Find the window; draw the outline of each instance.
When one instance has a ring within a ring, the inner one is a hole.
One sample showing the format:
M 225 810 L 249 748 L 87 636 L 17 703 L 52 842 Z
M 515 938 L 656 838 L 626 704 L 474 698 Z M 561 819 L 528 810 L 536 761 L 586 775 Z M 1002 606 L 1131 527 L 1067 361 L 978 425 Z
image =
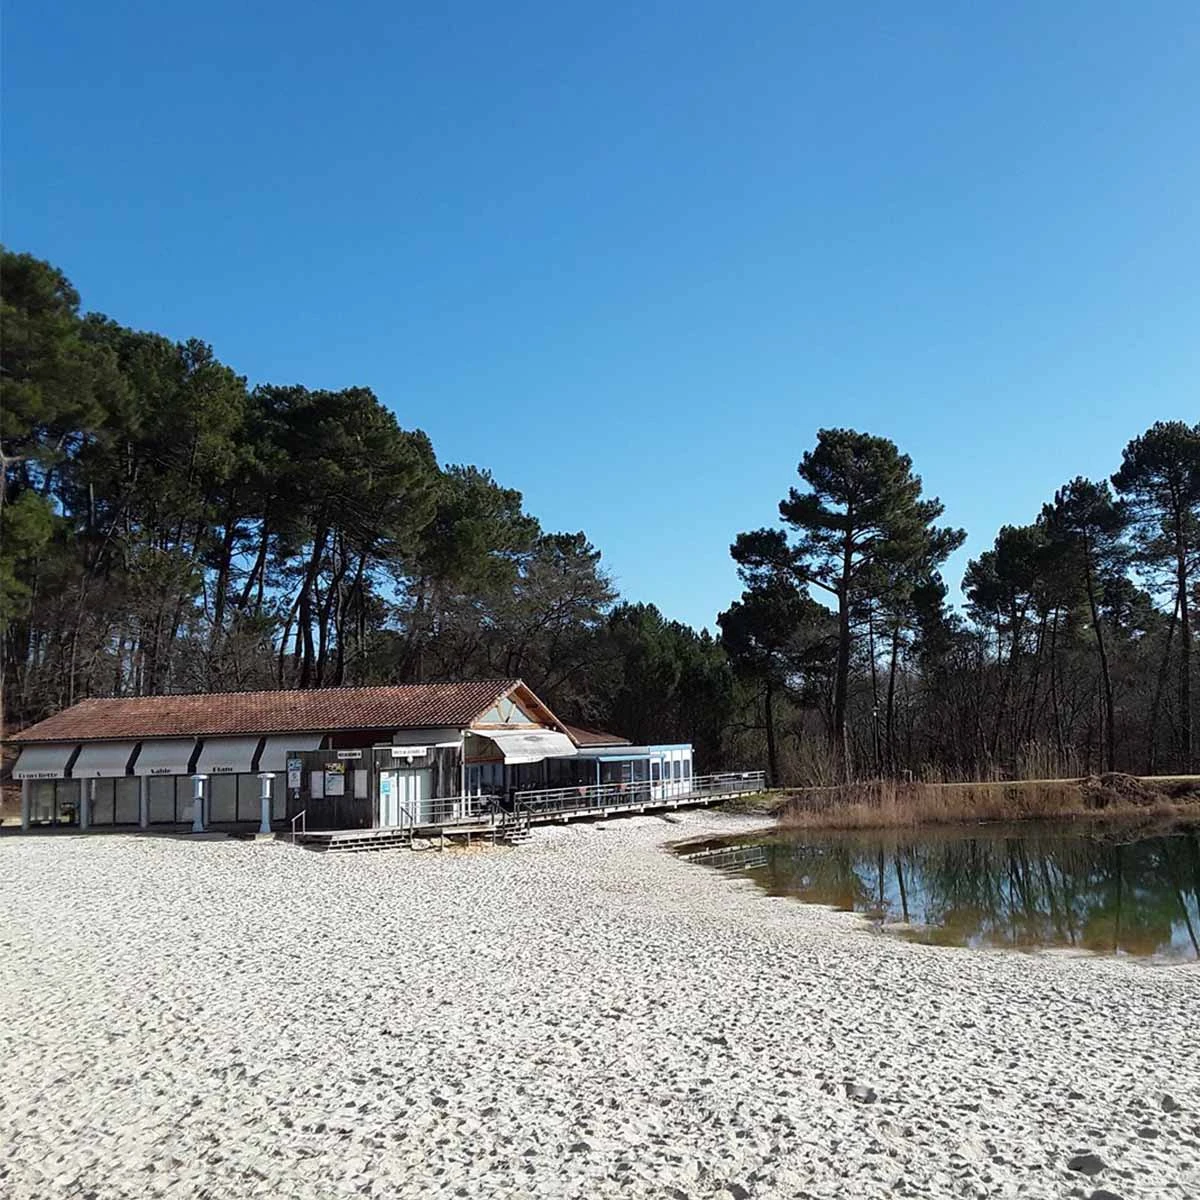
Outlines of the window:
M 651 766 L 651 775 L 652 783 L 657 784 L 661 781 L 661 770 L 662 764 L 658 759 L 652 761 Z
M 674 780 L 679 782 L 682 778 L 682 761 L 676 760 L 673 765 Z
M 59 817 L 58 791 L 61 781 L 49 780 L 32 780 L 30 784 L 30 820 L 34 823 L 55 823 Z M 63 781 L 68 787 L 77 785 Z
M 692 764 L 690 758 L 683 761 L 683 774 L 685 780 L 690 780 L 692 776 Z

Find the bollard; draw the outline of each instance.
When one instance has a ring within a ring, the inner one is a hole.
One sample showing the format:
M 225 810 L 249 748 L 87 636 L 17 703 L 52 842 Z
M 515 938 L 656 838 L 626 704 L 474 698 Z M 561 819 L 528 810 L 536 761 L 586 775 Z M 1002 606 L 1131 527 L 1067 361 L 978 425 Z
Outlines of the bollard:
M 262 772 L 258 775 L 261 784 L 260 799 L 260 834 L 271 834 L 271 825 L 272 783 L 275 775 L 270 772 Z
M 192 775 L 193 789 L 193 814 L 192 833 L 201 833 L 205 831 L 204 814 L 204 786 L 207 776 L 202 774 Z

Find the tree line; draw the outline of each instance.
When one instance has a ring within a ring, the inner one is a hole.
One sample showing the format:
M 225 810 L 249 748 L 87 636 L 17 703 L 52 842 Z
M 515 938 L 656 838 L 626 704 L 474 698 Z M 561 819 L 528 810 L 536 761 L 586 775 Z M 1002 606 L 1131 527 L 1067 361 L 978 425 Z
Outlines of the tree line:
M 620 730 L 635 740 L 696 740 L 700 760 L 716 766 L 737 683 L 718 640 L 666 619 L 652 606 L 622 603 L 585 533 L 548 531 L 524 508 L 521 494 L 476 465 L 440 465 L 427 435 L 400 423 L 369 389 L 313 390 L 297 385 L 252 387 L 200 340 L 177 342 L 80 311 L 80 297 L 60 270 L 34 257 L 5 251 L 0 266 L 4 335 L 0 355 L 0 622 L 6 726 L 19 727 L 86 696 L 236 690 L 522 676 L 566 719 Z
M 636 741 L 693 741 L 701 770 L 767 766 L 776 782 L 821 782 L 860 775 L 1057 773 L 1102 769 L 1189 770 L 1194 759 L 1191 646 L 1200 522 L 1200 426 L 1160 423 L 1129 445 L 1111 481 L 1069 481 L 1027 526 L 1006 527 L 966 571 L 964 612 L 949 605 L 940 569 L 965 534 L 939 524 L 943 505 L 924 496 L 911 462 L 890 440 L 845 430 L 822 430 L 774 526 L 738 536 L 732 548 L 746 591 L 718 619 L 719 637 L 619 597 L 586 533 L 549 531 L 484 466 L 440 464 L 426 434 L 403 426 L 367 387 L 315 391 L 298 385 L 250 385 L 199 339 L 177 342 L 80 309 L 80 298 L 62 271 L 29 255 L 3 251 L 0 365 L 0 664 L 5 726 L 18 727 L 86 696 L 523 676 L 565 719 L 618 731 Z
M 940 523 L 942 502 L 925 496 L 910 458 L 887 439 L 843 429 L 824 429 L 798 466 L 800 482 L 779 505 L 781 525 L 741 534 L 731 548 L 747 591 L 719 619 L 727 652 L 742 679 L 756 686 L 766 752 L 773 777 L 828 781 L 863 776 L 974 778 L 1074 776 L 1085 772 L 1186 773 L 1195 769 L 1193 630 L 1200 552 L 1200 424 L 1158 422 L 1127 445 L 1108 480 L 1070 479 L 1023 525 L 1003 526 L 991 547 L 969 562 L 962 583 L 966 611 L 951 608 L 940 569 L 966 535 Z

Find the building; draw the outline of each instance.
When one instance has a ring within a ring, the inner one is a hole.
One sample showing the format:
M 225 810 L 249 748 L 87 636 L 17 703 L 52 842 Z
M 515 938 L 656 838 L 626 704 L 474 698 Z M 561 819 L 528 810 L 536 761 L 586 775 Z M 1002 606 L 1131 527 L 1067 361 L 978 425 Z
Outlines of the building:
M 677 804 L 704 786 L 693 777 L 691 745 L 634 746 L 616 736 L 564 724 L 519 680 L 85 700 L 15 735 L 20 752 L 12 774 L 22 785 L 22 826 L 131 827 L 282 827 L 299 819 L 307 829 L 341 830 L 427 828 L 484 823 L 498 813 L 524 812 L 534 819 L 578 815 L 579 811 Z

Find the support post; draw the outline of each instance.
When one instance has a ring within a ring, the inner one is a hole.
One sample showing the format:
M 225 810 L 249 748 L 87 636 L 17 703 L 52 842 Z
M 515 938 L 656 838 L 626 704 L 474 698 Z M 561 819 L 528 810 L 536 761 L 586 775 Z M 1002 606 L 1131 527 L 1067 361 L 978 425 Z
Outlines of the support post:
M 31 823 L 32 797 L 32 780 L 22 778 L 21 785 L 21 830 L 28 830 Z
M 78 817 L 80 830 L 87 830 L 90 825 L 90 802 L 92 791 L 90 785 L 91 781 L 86 779 L 79 779 L 79 810 Z
M 205 831 L 204 812 L 204 786 L 207 776 L 202 774 L 192 775 L 193 791 L 193 814 L 192 833 L 201 833 Z
M 259 774 L 261 788 L 260 793 L 260 834 L 271 834 L 272 782 L 275 774 L 268 772 L 263 772 Z
M 148 776 L 138 776 L 139 828 L 148 829 L 149 817 L 148 807 L 149 803 L 148 788 Z

